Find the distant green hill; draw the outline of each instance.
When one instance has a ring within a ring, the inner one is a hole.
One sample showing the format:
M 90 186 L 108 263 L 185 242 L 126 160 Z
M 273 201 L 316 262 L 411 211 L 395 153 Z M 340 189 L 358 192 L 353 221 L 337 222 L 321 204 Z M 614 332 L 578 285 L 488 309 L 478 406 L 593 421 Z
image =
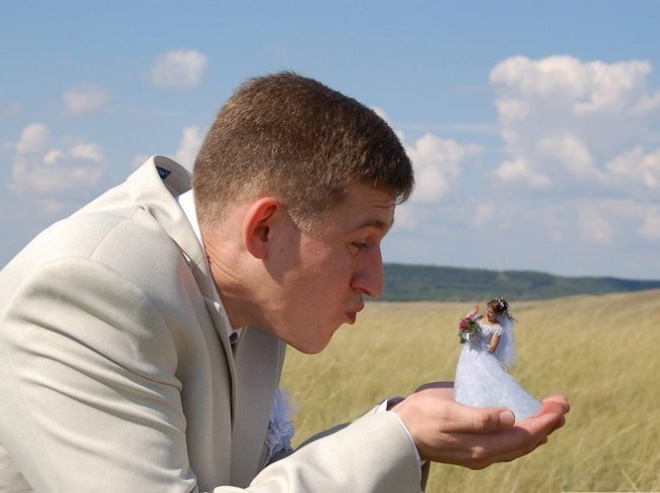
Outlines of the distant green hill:
M 650 281 L 632 280 L 607 277 L 562 277 L 534 271 L 497 271 L 478 269 L 400 264 L 391 263 L 384 266 L 386 280 L 384 293 L 381 300 L 386 301 L 468 301 L 481 300 L 495 296 L 503 296 L 518 300 L 540 300 L 580 294 L 601 294 L 617 292 L 627 292 L 660 288 L 660 281 Z

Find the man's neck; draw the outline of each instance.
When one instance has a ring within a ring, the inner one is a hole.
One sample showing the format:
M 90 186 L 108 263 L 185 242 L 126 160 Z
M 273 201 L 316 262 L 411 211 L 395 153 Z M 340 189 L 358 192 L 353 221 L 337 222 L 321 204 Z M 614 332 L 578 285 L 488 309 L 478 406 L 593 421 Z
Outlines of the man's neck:
M 212 282 L 216 299 L 224 309 L 228 324 L 227 331 L 230 338 L 233 332 L 238 331 L 247 324 L 242 324 L 236 320 L 236 316 L 232 317 L 232 311 L 221 288 L 216 279 L 217 271 L 214 266 L 210 261 L 211 258 L 208 249 L 210 246 L 209 242 L 205 240 L 202 229 L 198 221 L 194 200 L 194 192 L 190 190 L 177 197 L 177 200 L 193 230 L 205 254 L 211 275 L 211 282 Z

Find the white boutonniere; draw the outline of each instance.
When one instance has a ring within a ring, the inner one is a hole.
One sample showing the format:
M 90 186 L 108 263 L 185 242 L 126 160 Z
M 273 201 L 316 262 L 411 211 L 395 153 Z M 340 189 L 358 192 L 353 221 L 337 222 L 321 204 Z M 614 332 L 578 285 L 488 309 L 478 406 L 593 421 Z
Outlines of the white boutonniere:
M 266 438 L 266 445 L 268 448 L 268 454 L 265 463 L 269 463 L 275 456 L 281 452 L 292 451 L 291 440 L 295 432 L 295 428 L 290 416 L 290 409 L 288 401 L 288 397 L 282 389 L 278 388 L 275 393 L 273 409 L 269 420 Z

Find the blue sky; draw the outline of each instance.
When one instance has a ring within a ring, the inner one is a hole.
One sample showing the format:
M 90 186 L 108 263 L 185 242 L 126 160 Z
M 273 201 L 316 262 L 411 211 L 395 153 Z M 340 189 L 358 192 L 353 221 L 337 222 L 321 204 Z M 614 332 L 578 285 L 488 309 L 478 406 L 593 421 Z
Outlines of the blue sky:
M 660 34 L 660 1 L 459 2 L 403 1 L 266 2 L 74 1 L 0 1 L 0 266 L 42 229 L 124 179 L 142 159 L 152 154 L 168 154 L 189 167 L 206 129 L 224 100 L 248 77 L 285 69 L 314 77 L 378 110 L 399 134 L 415 164 L 418 186 L 409 203 L 398 209 L 396 225 L 383 245 L 385 261 L 502 269 L 540 270 L 563 275 L 602 275 L 660 280 Z

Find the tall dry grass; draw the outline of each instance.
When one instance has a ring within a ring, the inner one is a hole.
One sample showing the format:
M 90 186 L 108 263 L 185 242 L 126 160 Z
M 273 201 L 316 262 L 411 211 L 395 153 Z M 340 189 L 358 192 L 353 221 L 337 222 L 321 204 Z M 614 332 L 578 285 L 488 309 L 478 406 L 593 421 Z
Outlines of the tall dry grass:
M 660 291 L 573 297 L 548 301 L 512 303 L 512 310 L 517 319 L 516 334 L 519 364 L 514 373 L 523 386 L 539 398 L 562 392 L 568 397 L 572 407 L 566 426 L 551 437 L 549 443 L 528 456 L 511 463 L 494 465 L 482 471 L 473 471 L 459 467 L 435 464 L 432 468 L 427 492 L 461 492 L 660 491 Z M 460 350 L 456 332 L 457 321 L 471 305 L 462 303 L 372 303 L 355 326 L 341 329 L 327 349 L 319 355 L 307 356 L 291 350 L 287 357 L 282 384 L 291 394 L 296 413 L 297 443 L 323 429 L 358 416 L 386 397 L 411 393 L 421 382 L 451 380 Z

